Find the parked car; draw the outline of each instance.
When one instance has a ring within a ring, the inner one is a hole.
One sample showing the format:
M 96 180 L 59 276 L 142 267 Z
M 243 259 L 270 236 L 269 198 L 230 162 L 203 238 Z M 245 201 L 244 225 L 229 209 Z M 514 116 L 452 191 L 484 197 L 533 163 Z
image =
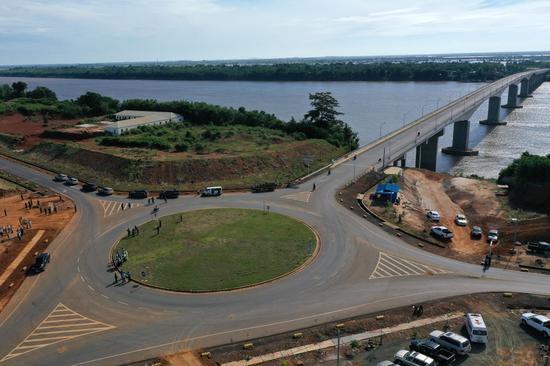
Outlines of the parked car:
M 481 239 L 482 237 L 482 232 L 483 234 L 481 227 L 477 226 L 473 226 L 471 231 L 470 233 L 470 237 L 473 239 Z
M 214 196 L 218 196 L 222 195 L 223 191 L 222 187 L 220 186 L 215 186 L 211 187 L 208 187 L 204 189 L 201 193 L 201 196 L 204 197 Z
M 180 193 L 179 191 L 175 189 L 170 189 L 172 190 L 166 190 L 159 193 L 159 198 L 162 199 L 174 199 L 178 198 Z
M 141 190 L 137 190 L 129 192 L 129 196 L 128 197 L 132 199 L 143 199 L 148 197 L 149 193 L 147 190 L 143 189 Z
M 487 242 L 494 242 L 494 243 L 498 242 L 498 230 L 494 229 L 492 229 L 488 231 L 487 238 Z
M 68 178 L 65 182 L 66 185 L 73 186 L 78 184 L 79 182 L 77 178 L 73 177 L 68 177 Z
M 64 182 L 68 180 L 68 176 L 64 174 L 58 173 L 60 174 L 58 174 L 54 177 L 54 181 L 60 182 Z
M 409 347 L 410 350 L 419 352 L 432 358 L 436 361 L 438 365 L 447 365 L 455 361 L 456 357 L 454 353 L 444 348 L 439 344 L 432 341 L 433 340 L 429 340 L 413 339 Z
M 527 249 L 532 252 L 536 253 L 547 254 L 545 253 L 550 253 L 550 243 L 540 241 L 538 242 L 528 242 Z
M 471 313 L 467 313 L 465 316 L 465 325 L 471 342 L 478 343 L 487 343 L 488 336 L 488 332 L 485 324 L 481 314 Z
M 254 185 L 251 188 L 251 192 L 256 193 L 268 192 L 272 192 L 276 189 L 277 185 L 276 183 L 272 182 L 265 182 L 267 183 L 262 183 Z
M 550 319 L 543 315 L 539 315 L 529 312 L 522 314 L 521 323 L 530 327 L 542 333 L 546 338 L 550 337 Z
M 436 211 L 430 210 L 432 211 L 428 211 L 426 215 L 427 217 L 430 221 L 439 222 L 440 220 L 440 214 Z
M 463 214 L 457 214 L 455 217 L 455 224 L 459 226 L 467 226 L 468 222 L 465 215 Z
M 382 361 L 378 363 L 377 362 L 377 366 L 394 366 L 398 365 L 394 363 L 394 362 L 386 360 Z
M 109 187 L 100 187 L 98 190 L 98 194 L 104 196 L 108 196 L 113 194 L 114 192 L 113 188 Z
M 453 238 L 454 236 L 453 232 L 447 228 L 443 226 L 433 226 L 431 229 L 431 234 L 438 238 L 442 240 L 449 240 Z
M 435 330 L 430 333 L 430 339 L 436 343 L 440 344 L 443 348 L 456 353 L 460 355 L 464 355 L 468 354 L 471 350 L 471 345 L 470 341 L 466 338 L 462 336 L 452 332 L 446 332 Z
M 97 185 L 93 183 L 84 183 L 81 190 L 84 192 L 93 192 L 97 190 Z
M 40 254 L 36 257 L 35 262 L 31 267 L 31 272 L 36 273 L 43 272 L 45 269 L 47 264 L 50 262 L 51 256 L 49 253 L 45 252 Z
M 415 351 L 399 350 L 394 357 L 394 362 L 399 365 L 416 366 L 436 366 L 435 360 L 421 353 Z

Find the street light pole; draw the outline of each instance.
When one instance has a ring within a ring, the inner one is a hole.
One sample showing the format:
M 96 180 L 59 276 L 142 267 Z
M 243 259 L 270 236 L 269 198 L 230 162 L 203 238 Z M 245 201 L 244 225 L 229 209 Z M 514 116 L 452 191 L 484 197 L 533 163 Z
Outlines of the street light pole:
M 337 362 L 336 366 L 340 366 L 340 329 L 345 325 L 340 323 L 336 325 L 337 333 Z

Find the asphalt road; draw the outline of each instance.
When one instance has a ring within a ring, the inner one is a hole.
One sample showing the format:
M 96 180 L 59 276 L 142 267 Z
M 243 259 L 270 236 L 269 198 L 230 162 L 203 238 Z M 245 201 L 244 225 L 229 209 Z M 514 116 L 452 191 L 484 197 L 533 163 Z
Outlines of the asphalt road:
M 264 194 L 228 194 L 215 198 L 185 197 L 159 204 L 161 216 L 194 209 L 214 207 L 237 207 L 262 209 L 267 203 L 273 211 L 301 219 L 317 230 L 321 238 L 321 250 L 316 260 L 304 270 L 270 284 L 232 292 L 208 294 L 181 294 L 151 289 L 133 284 L 113 287 L 113 275 L 109 270 L 108 257 L 112 244 L 126 233 L 126 228 L 151 220 L 151 208 L 145 200 L 133 201 L 134 208 L 122 211 L 107 201 L 130 202 L 122 197 L 102 198 L 53 182 L 51 176 L 0 157 L 0 168 L 64 194 L 75 201 L 78 211 L 71 223 L 51 245 L 52 261 L 45 273 L 28 278 L 8 306 L 0 315 L 0 365 L 113 365 L 191 348 L 211 346 L 290 330 L 352 316 L 454 295 L 491 291 L 512 291 L 550 294 L 550 283 L 547 276 L 494 269 L 482 274 L 481 267 L 434 255 L 413 247 L 354 214 L 336 202 L 337 189 L 378 163 L 381 144 L 360 152 L 356 160 L 344 160 L 328 175 L 320 175 L 297 187 Z M 431 269 L 434 274 L 423 274 L 418 268 Z M 314 192 L 310 192 L 314 182 L 318 186 Z

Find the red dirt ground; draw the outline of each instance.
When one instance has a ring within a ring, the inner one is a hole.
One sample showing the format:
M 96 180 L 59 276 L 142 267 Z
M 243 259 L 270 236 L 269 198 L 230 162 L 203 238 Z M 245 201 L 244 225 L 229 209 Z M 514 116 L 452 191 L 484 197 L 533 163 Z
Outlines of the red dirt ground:
M 41 117 L 37 116 L 31 117 L 26 117 L 17 112 L 13 114 L 5 115 L 0 115 L 0 133 L 4 133 L 9 134 L 25 136 L 35 136 L 44 132 L 45 128 L 43 125 Z M 48 121 L 48 129 L 69 125 L 74 125 L 79 122 L 79 119 L 52 119 Z

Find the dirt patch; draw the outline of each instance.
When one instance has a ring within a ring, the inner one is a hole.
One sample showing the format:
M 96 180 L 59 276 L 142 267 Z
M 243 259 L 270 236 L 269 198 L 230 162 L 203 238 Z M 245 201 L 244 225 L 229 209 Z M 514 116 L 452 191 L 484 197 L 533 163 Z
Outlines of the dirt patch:
M 438 316 L 452 312 L 476 312 L 482 314 L 488 326 L 489 332 L 489 342 L 486 347 L 474 344 L 472 352 L 468 357 L 459 357 L 457 364 L 466 365 L 535 365 L 540 359 L 538 351 L 544 340 L 541 336 L 519 326 L 519 320 L 522 312 L 526 310 L 545 312 L 550 304 L 548 298 L 525 294 L 515 294 L 510 299 L 497 293 L 462 296 L 423 303 L 424 311 L 420 318 L 426 318 Z M 336 323 L 330 323 L 264 338 L 247 341 L 253 343 L 253 349 L 243 350 L 244 342 L 194 351 L 195 359 L 207 366 L 215 366 L 227 362 L 239 360 L 331 339 L 337 336 Z M 455 319 L 386 335 L 352 345 L 346 345 L 341 347 L 341 363 L 348 365 L 374 365 L 385 359 L 392 359 L 395 352 L 399 349 L 408 349 L 411 337 L 426 338 L 433 329 L 446 329 L 466 335 L 462 317 Z M 345 336 L 409 322 L 419 318 L 413 314 L 409 305 L 377 314 L 366 315 L 342 321 L 341 336 Z M 335 365 L 335 349 L 323 350 L 280 359 L 260 364 L 269 366 L 286 365 Z M 187 363 L 178 363 L 170 364 L 168 360 L 178 360 L 178 354 L 163 358 L 167 365 L 187 365 Z M 210 358 L 199 356 L 204 351 L 210 352 Z M 384 315 L 384 320 L 377 320 L 376 315 Z M 300 338 L 293 337 L 295 333 L 302 333 Z
M 497 256 L 492 265 L 520 270 L 519 264 L 542 267 L 547 266 L 546 259 L 535 256 L 524 248 L 514 246 L 513 240 L 525 242 L 529 240 L 548 240 L 550 236 L 550 217 L 543 217 L 521 220 L 516 224 L 511 223 L 510 216 L 517 214 L 510 211 L 502 198 L 497 196 L 499 190 L 496 184 L 490 181 L 451 176 L 424 170 L 406 169 L 398 181 L 400 188 L 400 205 L 382 206 L 367 203 L 372 211 L 392 223 L 427 240 L 434 242 L 436 239 L 429 236 L 431 226 L 438 225 L 426 219 L 426 211 L 437 210 L 441 216 L 440 224 L 451 229 L 455 235 L 451 242 L 447 243 L 448 249 L 427 246 L 426 249 L 442 255 L 477 264 L 490 251 L 485 236 L 480 240 L 471 240 L 470 231 L 472 226 L 480 226 L 486 234 L 489 229 L 498 229 L 500 234 L 499 242 L 493 248 L 493 253 Z M 459 213 L 465 214 L 469 222 L 466 227 L 457 226 L 454 222 L 455 215 Z M 408 240 L 416 245 L 418 241 Z
M 26 117 L 19 113 L 0 115 L 0 133 L 9 134 L 19 136 L 37 136 L 43 133 L 46 129 L 50 129 L 65 126 L 71 126 L 76 124 L 80 121 L 77 119 L 52 119 L 48 120 L 48 124 L 44 126 L 42 117 L 38 116 L 34 116 Z
M 0 236 L 0 273 L 4 273 L 10 265 L 26 247 L 39 230 L 45 231 L 40 239 L 22 260 L 18 267 L 9 275 L 4 283 L 0 285 L 0 311 L 4 308 L 17 289 L 21 285 L 27 274 L 26 270 L 34 263 L 35 255 L 44 251 L 52 241 L 71 219 L 74 213 L 74 206 L 72 202 L 67 200 L 62 200 L 60 196 L 44 196 L 33 193 L 17 193 L 0 200 L 0 227 L 4 233 Z M 20 241 L 16 236 L 16 230 L 22 226 L 24 231 Z M 6 229 L 11 226 L 14 231 L 8 234 Z M 51 207 L 53 214 L 48 214 Z

